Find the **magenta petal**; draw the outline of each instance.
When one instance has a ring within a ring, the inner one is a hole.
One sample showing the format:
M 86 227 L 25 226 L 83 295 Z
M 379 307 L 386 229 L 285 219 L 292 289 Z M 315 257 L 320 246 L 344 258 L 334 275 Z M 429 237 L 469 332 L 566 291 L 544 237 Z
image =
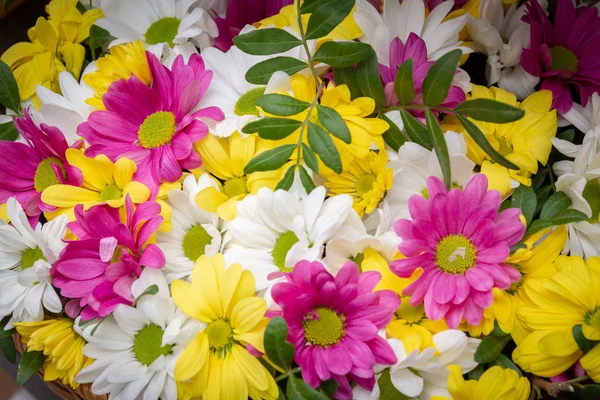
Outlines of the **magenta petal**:
M 166 261 L 164 254 L 157 245 L 153 244 L 149 244 L 143 251 L 142 255 L 140 259 L 140 264 L 147 267 L 156 269 L 161 268 L 165 265 Z
M 487 291 L 491 290 L 494 285 L 494 281 L 491 276 L 487 273 L 481 268 L 475 266 L 466 271 L 465 275 L 470 285 L 475 289 L 481 291 Z
M 125 299 L 131 302 L 135 300 L 131 292 L 131 286 L 136 279 L 135 277 L 131 276 L 124 276 L 115 282 L 113 289 L 116 294 Z
M 460 279 L 450 274 L 439 274 L 433 284 L 434 291 L 433 292 L 433 297 L 437 303 L 444 304 L 449 302 L 455 297 L 457 286 L 455 281 Z
M 113 256 L 115 250 L 117 245 L 117 239 L 111 236 L 109 237 L 105 237 L 100 240 L 99 253 L 101 261 L 106 262 L 110 261 Z

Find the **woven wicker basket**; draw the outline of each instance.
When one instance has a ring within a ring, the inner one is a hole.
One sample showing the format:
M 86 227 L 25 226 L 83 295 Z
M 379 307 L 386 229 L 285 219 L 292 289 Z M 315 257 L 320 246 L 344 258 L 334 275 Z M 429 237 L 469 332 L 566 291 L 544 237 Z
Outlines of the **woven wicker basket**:
M 49 381 L 45 382 L 51 390 L 65 400 L 108 400 L 108 395 L 96 395 L 91 392 L 91 385 L 87 384 L 85 385 L 81 385 L 76 389 L 66 386 L 59 381 Z M 17 351 L 22 355 L 25 351 L 25 347 L 21 340 L 20 334 L 14 334 L 13 339 Z M 43 371 L 39 370 L 38 375 L 43 379 Z

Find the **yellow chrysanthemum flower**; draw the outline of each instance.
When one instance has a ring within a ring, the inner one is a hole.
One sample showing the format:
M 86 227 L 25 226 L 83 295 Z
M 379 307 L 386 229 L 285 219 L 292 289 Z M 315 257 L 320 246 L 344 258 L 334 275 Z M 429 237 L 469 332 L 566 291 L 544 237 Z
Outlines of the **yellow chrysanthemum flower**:
M 50 18 L 39 17 L 35 26 L 28 30 L 28 35 L 31 42 L 21 42 L 14 45 L 5 52 L 0 59 L 8 65 L 14 73 L 19 89 L 21 100 L 26 100 L 32 98 L 35 105 L 39 106 L 39 100 L 35 92 L 36 86 L 41 85 L 54 91 L 60 93 L 58 78 L 59 73 L 66 70 L 79 79 L 85 55 L 85 49 L 80 43 L 88 37 L 90 28 L 98 18 L 103 16 L 102 11 L 98 9 L 87 10 L 83 15 L 76 7 L 78 0 L 53 0 L 45 7 Z
M 559 256 L 556 260 L 555 265 L 558 271 L 548 279 L 527 281 L 525 291 L 533 303 L 534 307 L 522 307 L 517 310 L 517 315 L 532 332 L 519 345 L 513 353 L 513 360 L 526 371 L 545 377 L 551 377 L 564 372 L 579 360 L 589 376 L 596 381 L 600 381 L 600 346 L 596 346 L 584 356 L 573 336 L 573 327 L 580 325 L 584 337 L 593 341 L 600 341 L 600 257 L 591 257 L 585 261 L 580 257 Z
M 83 354 L 83 348 L 86 341 L 73 330 L 73 321 L 68 319 L 54 319 L 36 322 L 24 322 L 14 324 L 28 351 L 42 351 L 46 357 L 44 365 L 44 381 L 51 381 L 59 379 L 65 384 L 75 389 L 80 385 L 75 379 L 80 370 L 90 365 L 94 361 Z
M 568 237 L 566 227 L 561 226 L 551 231 L 548 229 L 538 232 L 527 239 L 524 243 L 527 247 L 519 250 L 509 257 L 506 262 L 520 271 L 523 276 L 507 290 L 493 289 L 493 302 L 491 307 L 484 310 L 484 318 L 478 326 L 472 326 L 463 321 L 460 328 L 469 332 L 470 336 L 477 337 L 490 334 L 494 327 L 495 320 L 504 333 L 510 333 L 517 344 L 521 343 L 531 331 L 517 316 L 517 310 L 522 307 L 535 307 L 534 303 L 529 298 L 525 289 L 525 283 L 531 280 L 548 278 L 557 271 L 554 262 L 560 254 L 564 247 Z
M 375 210 L 385 195 L 386 191 L 391 188 L 393 180 L 393 173 L 392 169 L 387 167 L 387 151 L 372 152 L 371 151 L 368 156 L 362 159 L 354 159 L 351 163 L 344 166 L 341 174 L 328 173 L 324 171 L 324 175 L 327 179 L 324 185 L 331 190 L 332 195 L 347 194 L 352 195 L 354 203 L 353 207 L 356 212 L 362 217 L 365 213 L 370 214 Z
M 176 363 L 174 373 L 178 386 L 179 398 L 184 399 L 198 398 L 210 399 L 245 400 L 249 397 L 256 399 L 277 399 L 279 391 L 274 379 L 257 358 L 250 354 L 246 348 L 248 344 L 264 353 L 263 339 L 268 320 L 265 316 L 266 304 L 264 299 L 255 297 L 255 281 L 250 271 L 243 271 L 241 265 L 235 264 L 225 267 L 223 256 L 219 253 L 211 258 L 203 255 L 197 260 L 193 271 L 191 284 L 181 280 L 174 281 L 171 286 L 172 294 L 177 306 L 187 315 L 206 324 L 206 328 L 198 334 L 182 353 Z
M 86 100 L 86 103 L 98 109 L 104 109 L 102 98 L 112 83 L 120 79 L 129 79 L 133 74 L 137 77 L 144 83 L 148 85 L 151 83 L 152 79 L 145 53 L 145 48 L 140 39 L 139 41 L 119 45 L 111 47 L 110 52 L 96 61 L 97 70 L 82 77 L 83 81 L 91 87 L 95 93 L 93 97 Z
M 477 381 L 464 379 L 460 365 L 451 365 L 447 368 L 451 371 L 448 380 L 448 390 L 454 400 L 528 400 L 530 393 L 530 384 L 527 378 L 519 376 L 517 372 L 511 369 L 504 369 L 498 366 L 494 366 L 485 371 Z M 433 396 L 431 400 L 450 400 L 445 397 L 441 396 Z
M 555 136 L 557 128 L 556 110 L 551 109 L 552 95 L 550 91 L 544 90 L 536 92 L 519 103 L 514 94 L 496 87 L 487 88 L 473 84 L 470 99 L 481 98 L 491 99 L 520 108 L 525 111 L 525 116 L 516 122 L 505 124 L 497 124 L 471 120 L 479 127 L 493 147 L 507 159 L 519 167 L 519 170 L 510 170 L 493 162 L 490 158 L 473 140 L 469 135 L 465 134 L 468 146 L 468 157 L 481 166 L 481 172 L 487 176 L 489 181 L 489 189 L 498 190 L 504 196 L 511 192 L 510 183 L 511 178 L 527 186 L 531 186 L 531 175 L 538 172 L 538 163 L 546 165 L 552 146 L 551 138 Z M 454 116 L 447 116 L 443 122 L 445 129 L 462 133 L 466 133 L 463 127 Z
M 210 135 L 196 144 L 196 148 L 203 161 L 202 168 L 218 181 L 221 186 L 220 190 L 213 187 L 206 188 L 196 195 L 196 203 L 200 208 L 213 213 L 217 213 L 223 220 L 230 220 L 235 217 L 237 201 L 241 200 L 248 194 L 256 194 L 260 188 L 265 187 L 274 189 L 286 170 L 285 166 L 277 170 L 262 172 L 256 172 L 246 175 L 244 169 L 248 162 L 260 153 L 273 147 L 272 142 L 261 139 L 254 135 L 243 137 L 235 131 L 229 138 L 220 138 Z

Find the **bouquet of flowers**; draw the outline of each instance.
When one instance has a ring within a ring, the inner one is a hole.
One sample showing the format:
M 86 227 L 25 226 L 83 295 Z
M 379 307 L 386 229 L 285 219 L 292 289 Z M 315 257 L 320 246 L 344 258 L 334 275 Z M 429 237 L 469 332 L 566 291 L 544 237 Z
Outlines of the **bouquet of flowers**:
M 212 0 L 52 0 L 29 32 L 30 42 L 15 44 L 1 56 L 0 77 L 0 187 L 0 349 L 12 363 L 22 351 L 17 379 L 20 384 L 39 371 L 45 380 L 73 391 L 86 387 L 87 398 L 132 399 L 339 399 L 526 400 L 550 396 L 565 399 L 593 399 L 600 391 L 600 319 L 600 18 L 596 6 L 567 0 Z

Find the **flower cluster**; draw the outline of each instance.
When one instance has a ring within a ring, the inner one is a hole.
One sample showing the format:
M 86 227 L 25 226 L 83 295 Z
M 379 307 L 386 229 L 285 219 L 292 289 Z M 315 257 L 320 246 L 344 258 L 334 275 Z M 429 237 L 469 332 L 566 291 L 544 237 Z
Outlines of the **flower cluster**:
M 14 363 L 13 339 L 25 349 L 19 369 L 21 380 L 42 370 L 45 381 L 112 399 L 360 399 L 419 399 L 528 400 L 534 391 L 588 398 L 597 394 L 600 372 L 600 62 L 600 18 L 598 8 L 565 0 L 384 0 L 222 0 L 204 1 L 180 0 L 51 0 L 29 35 L 30 42 L 16 43 L 0 57 L 0 128 L 0 350 Z

